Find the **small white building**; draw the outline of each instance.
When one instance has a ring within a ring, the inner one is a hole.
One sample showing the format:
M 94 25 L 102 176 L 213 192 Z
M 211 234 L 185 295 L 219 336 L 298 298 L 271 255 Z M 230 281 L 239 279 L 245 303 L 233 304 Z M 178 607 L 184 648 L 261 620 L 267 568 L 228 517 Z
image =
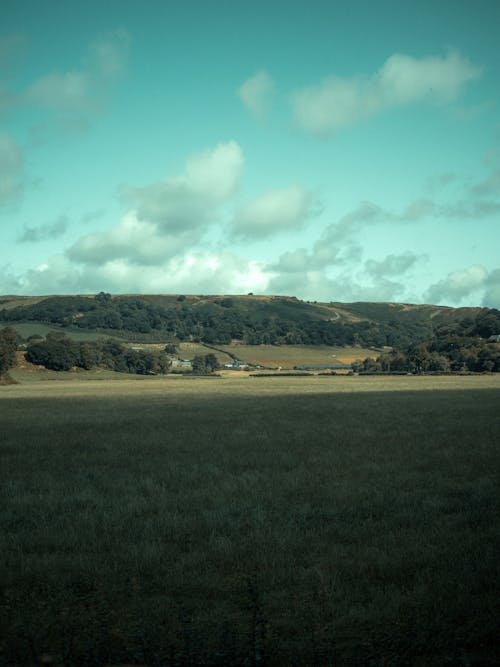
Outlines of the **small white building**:
M 191 370 L 192 368 L 192 362 L 191 360 L 181 359 L 172 359 L 171 362 L 171 367 L 174 368 L 183 369 L 187 369 Z

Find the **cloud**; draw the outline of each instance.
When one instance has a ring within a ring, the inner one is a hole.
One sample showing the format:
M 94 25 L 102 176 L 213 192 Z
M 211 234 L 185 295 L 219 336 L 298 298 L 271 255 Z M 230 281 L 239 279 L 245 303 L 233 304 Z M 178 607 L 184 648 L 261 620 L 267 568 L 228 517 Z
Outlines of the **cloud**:
M 17 241 L 20 243 L 37 243 L 43 241 L 56 239 L 64 235 L 69 225 L 69 220 L 67 216 L 63 215 L 56 220 L 50 223 L 36 227 L 25 226 L 23 232 Z
M 472 193 L 476 195 L 483 196 L 496 195 L 500 194 L 500 168 L 492 171 L 486 179 L 479 183 L 478 183 L 471 188 Z
M 489 273 L 485 281 L 485 290 L 482 305 L 486 307 L 500 309 L 500 269 L 495 269 Z
M 392 216 L 396 221 L 405 222 L 415 222 L 431 215 L 435 212 L 436 208 L 435 204 L 430 199 L 421 198 L 411 202 L 401 213 Z M 392 217 L 389 213 L 387 217 Z
M 270 75 L 264 69 L 245 81 L 238 90 L 238 95 L 245 106 L 256 118 L 261 119 L 265 116 L 268 110 L 269 102 L 270 97 L 274 90 L 274 82 Z
M 86 224 L 91 222 L 102 218 L 106 213 L 105 209 L 97 209 L 87 212 L 82 215 L 80 220 L 82 224 Z
M 339 267 L 352 262 L 359 263 L 362 255 L 362 247 L 354 243 L 348 243 L 341 246 L 333 246 L 326 242 L 324 238 L 321 238 L 315 242 L 311 251 L 301 248 L 283 253 L 276 263 L 269 264 L 265 270 L 278 273 L 299 273 L 320 271 L 323 269 L 334 266 Z
M 73 261 L 93 267 L 111 262 L 123 261 L 130 264 L 146 266 L 161 266 L 166 260 L 184 252 L 199 243 L 210 223 L 214 221 L 219 208 L 234 192 L 238 186 L 244 162 L 242 150 L 236 142 L 231 141 L 190 157 L 182 175 L 141 187 L 121 186 L 122 197 L 134 207 L 111 230 L 88 234 L 81 238 L 68 249 L 67 256 Z
M 234 140 L 192 157 L 187 162 L 184 175 L 167 179 L 144 187 L 123 186 L 121 190 L 123 197 L 135 207 L 138 219 L 156 223 L 159 230 L 166 232 L 178 232 L 204 227 L 214 213 L 215 208 L 226 200 L 237 189 L 243 168 L 244 160 L 241 148 Z
M 440 207 L 435 214 L 441 217 L 452 219 L 465 219 L 480 220 L 500 213 L 500 202 L 488 200 L 476 201 L 470 201 L 464 200 Z
M 379 261 L 373 260 L 369 260 L 365 262 L 365 269 L 368 274 L 376 278 L 390 276 L 396 276 L 401 275 L 413 267 L 418 259 L 418 256 L 408 251 L 399 255 L 392 254 L 387 256 L 384 260 Z
M 304 248 L 301 248 L 293 251 L 288 251 L 281 255 L 277 263 L 269 266 L 268 270 L 280 273 L 304 273 L 314 268 L 312 254 Z
M 6 133 L 0 132 L 0 206 L 13 200 L 22 193 L 23 186 L 23 154 L 20 148 L 12 138 Z
M 18 91 L 9 90 L 5 84 L 0 85 L 0 111 L 24 107 L 50 110 L 55 116 L 56 121 L 63 127 L 71 129 L 88 127 L 88 116 L 103 110 L 114 80 L 125 71 L 130 44 L 130 34 L 125 30 L 119 29 L 95 41 L 79 63 L 73 68 L 63 71 L 57 69 L 41 74 L 23 89 Z M 13 51 L 22 47 L 22 39 L 13 36 L 9 39 L 0 40 L 0 59 L 4 51 L 4 59 Z
M 86 111 L 93 107 L 93 103 L 90 92 L 92 82 L 87 72 L 71 71 L 69 72 L 54 72 L 43 76 L 34 81 L 27 89 L 23 97 L 26 103 L 53 109 Z
M 217 253 L 198 251 L 180 253 L 174 257 L 165 260 L 159 265 L 140 265 L 123 258 L 117 258 L 95 265 L 77 265 L 66 255 L 56 255 L 36 268 L 15 277 L 9 267 L 0 268 L 0 290 L 4 293 L 45 294 L 55 293 L 64 294 L 97 292 L 102 290 L 117 293 L 176 293 L 211 294 L 265 292 L 270 277 L 263 273 L 260 262 L 242 258 L 229 252 Z
M 97 76 L 101 76 L 107 79 L 115 77 L 121 74 L 125 69 L 127 64 L 131 42 L 131 37 L 127 30 L 120 28 L 92 43 L 89 48 L 89 66 L 95 70 Z
M 88 265 L 96 266 L 119 260 L 125 260 L 130 263 L 140 265 L 160 265 L 169 257 L 184 249 L 188 245 L 196 241 L 198 237 L 190 232 L 170 234 L 161 233 L 157 224 L 138 219 L 136 212 L 132 211 L 124 216 L 122 220 L 109 231 L 89 234 L 81 238 L 69 248 L 66 254 L 73 261 Z
M 450 102 L 457 98 L 467 83 L 481 76 L 481 69 L 473 65 L 454 51 L 449 53 L 444 57 L 430 56 L 419 59 L 403 54 L 395 54 L 388 58 L 379 70 L 370 77 L 361 77 L 343 78 L 331 76 L 318 85 L 301 89 L 293 95 L 292 100 L 295 119 L 298 126 L 306 132 L 322 136 L 332 135 L 339 129 L 370 117 L 391 108 L 421 102 L 427 102 L 441 104 Z
M 259 196 L 236 213 L 232 223 L 232 233 L 234 237 L 253 239 L 265 238 L 277 233 L 300 228 L 310 216 L 314 214 L 311 194 L 300 185 L 293 185 L 286 188 L 271 190 Z
M 322 241 L 323 244 L 339 243 L 353 237 L 363 228 L 388 219 L 391 215 L 376 204 L 368 201 L 364 201 L 354 210 L 345 215 L 336 223 L 329 225 L 326 229 Z
M 430 286 L 425 294 L 425 298 L 428 302 L 438 304 L 459 304 L 465 299 L 469 297 L 485 286 L 488 273 L 484 267 L 480 265 L 474 265 L 469 268 L 449 273 L 446 278 Z
M 224 144 L 219 144 L 213 149 L 207 150 L 200 154 L 192 157 L 187 161 L 185 176 L 180 181 L 187 189 L 204 197 L 216 203 L 221 202 L 233 194 L 239 184 L 244 162 L 242 150 L 236 141 L 231 141 Z

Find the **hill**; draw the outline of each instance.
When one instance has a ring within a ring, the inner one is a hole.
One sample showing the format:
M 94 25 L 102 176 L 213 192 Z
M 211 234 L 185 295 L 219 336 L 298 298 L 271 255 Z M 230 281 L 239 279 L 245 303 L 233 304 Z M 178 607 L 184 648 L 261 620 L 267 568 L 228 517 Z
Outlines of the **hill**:
M 22 334 L 28 339 L 31 324 L 34 333 L 38 332 L 40 325 L 53 326 L 82 334 L 99 333 L 142 342 L 174 342 L 191 341 L 219 345 L 228 345 L 235 341 L 250 345 L 321 345 L 404 348 L 410 345 L 428 340 L 440 326 L 452 324 L 499 312 L 480 308 L 453 308 L 440 306 L 391 303 L 326 303 L 302 301 L 294 297 L 245 295 L 111 295 L 102 292 L 96 295 L 52 296 L 5 296 L 0 299 L 0 325 L 24 324 Z

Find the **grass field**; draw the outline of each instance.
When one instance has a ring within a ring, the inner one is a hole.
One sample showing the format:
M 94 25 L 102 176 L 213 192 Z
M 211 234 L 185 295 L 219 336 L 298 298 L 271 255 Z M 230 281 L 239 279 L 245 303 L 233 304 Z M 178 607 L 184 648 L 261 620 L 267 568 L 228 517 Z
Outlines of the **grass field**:
M 280 346 L 266 345 L 218 345 L 220 349 L 234 354 L 241 360 L 254 364 L 260 364 L 264 366 L 288 368 L 292 368 L 296 365 L 310 364 L 315 365 L 325 364 L 348 363 L 368 357 L 376 357 L 382 354 L 380 350 L 357 347 L 338 347 L 322 345 L 313 346 L 301 345 Z
M 69 372 L 59 379 L 0 387 L 2 487 L 1 621 L 0 664 L 35 664 L 42 653 L 65 665 L 145 664 L 152 665 L 498 665 L 500 658 L 498 638 L 500 563 L 499 509 L 500 376 L 453 377 L 153 378 L 98 379 L 90 373 L 76 383 Z

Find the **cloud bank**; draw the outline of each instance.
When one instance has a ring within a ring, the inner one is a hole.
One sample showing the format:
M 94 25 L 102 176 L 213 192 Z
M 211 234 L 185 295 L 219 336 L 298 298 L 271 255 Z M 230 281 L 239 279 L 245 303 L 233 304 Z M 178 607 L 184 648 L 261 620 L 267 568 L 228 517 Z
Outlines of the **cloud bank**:
M 121 188 L 122 198 L 133 207 L 110 231 L 89 234 L 79 239 L 68 251 L 68 257 L 74 261 L 95 266 L 118 260 L 125 260 L 137 265 L 158 265 L 198 243 L 215 217 L 218 209 L 237 189 L 244 165 L 243 153 L 240 146 L 233 140 L 188 158 L 183 175 L 140 187 L 126 185 Z
M 332 76 L 327 78 L 319 84 L 301 89 L 295 92 L 292 98 L 294 117 L 298 127 L 308 133 L 324 136 L 329 136 L 342 128 L 373 116 L 390 108 L 422 102 L 441 104 L 454 101 L 468 82 L 481 77 L 481 69 L 475 66 L 456 52 L 450 52 L 445 57 L 431 56 L 418 59 L 404 54 L 395 54 L 388 58 L 381 68 L 370 77 L 362 76 L 347 78 Z

